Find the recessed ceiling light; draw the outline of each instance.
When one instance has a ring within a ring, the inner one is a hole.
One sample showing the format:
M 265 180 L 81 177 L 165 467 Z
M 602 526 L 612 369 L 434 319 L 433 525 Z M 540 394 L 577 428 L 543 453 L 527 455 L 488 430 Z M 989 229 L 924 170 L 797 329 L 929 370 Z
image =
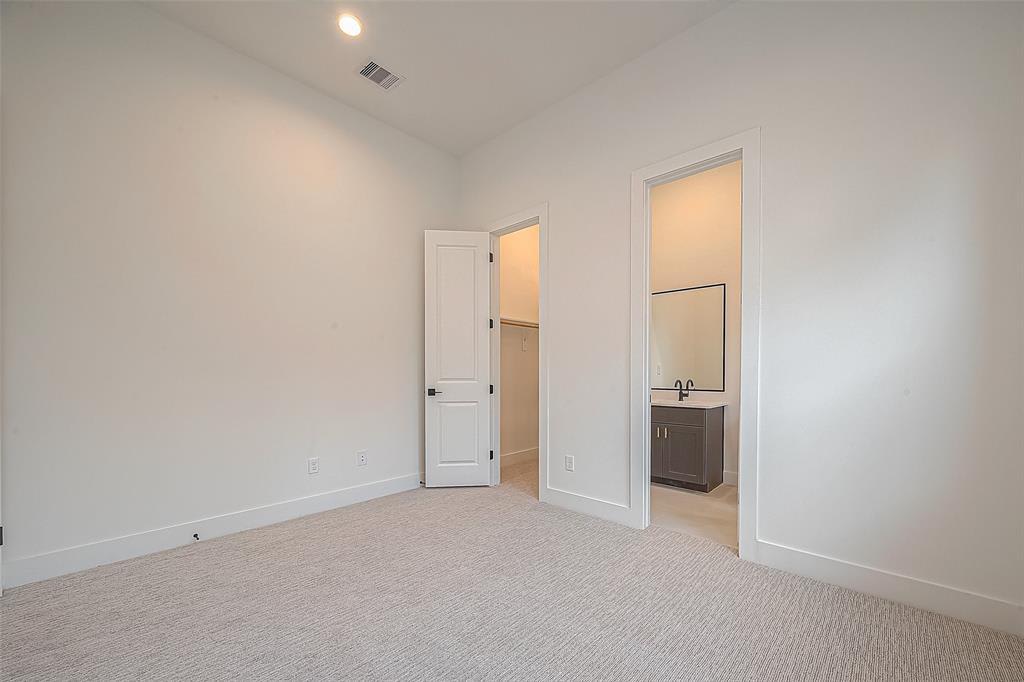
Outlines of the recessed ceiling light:
M 359 19 L 353 15 L 347 13 L 341 15 L 338 21 L 338 25 L 342 32 L 349 36 L 354 37 L 359 36 L 362 30 L 362 25 Z

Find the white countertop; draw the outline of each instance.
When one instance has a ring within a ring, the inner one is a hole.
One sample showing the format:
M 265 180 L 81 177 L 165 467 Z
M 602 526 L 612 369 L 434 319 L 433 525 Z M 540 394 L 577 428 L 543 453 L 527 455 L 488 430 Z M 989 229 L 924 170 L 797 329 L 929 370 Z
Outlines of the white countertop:
M 683 408 L 700 409 L 710 409 L 727 406 L 727 402 L 723 400 L 712 400 L 696 398 L 687 398 L 682 401 L 657 398 L 659 399 L 651 399 L 650 404 L 654 406 Z

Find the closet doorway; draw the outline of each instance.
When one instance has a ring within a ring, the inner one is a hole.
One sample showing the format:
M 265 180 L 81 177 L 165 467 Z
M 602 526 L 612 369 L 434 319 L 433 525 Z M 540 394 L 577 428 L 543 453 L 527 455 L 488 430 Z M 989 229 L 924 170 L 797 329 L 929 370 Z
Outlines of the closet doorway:
M 541 339 L 540 312 L 540 246 L 541 228 L 538 220 L 492 233 L 492 252 L 494 257 L 492 297 L 492 372 L 495 378 L 495 393 L 493 404 L 496 464 L 493 480 L 537 499 L 540 468 L 540 426 L 541 420 L 540 343 Z

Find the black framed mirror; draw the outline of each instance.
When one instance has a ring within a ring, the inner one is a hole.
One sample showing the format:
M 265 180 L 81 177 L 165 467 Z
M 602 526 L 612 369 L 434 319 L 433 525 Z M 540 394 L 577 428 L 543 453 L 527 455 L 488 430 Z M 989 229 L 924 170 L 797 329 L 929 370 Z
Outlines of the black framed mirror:
M 685 385 L 689 379 L 695 383 L 691 390 L 725 392 L 726 284 L 720 283 L 651 293 L 650 347 L 650 385 L 654 390 L 673 390 L 673 385 L 677 379 Z

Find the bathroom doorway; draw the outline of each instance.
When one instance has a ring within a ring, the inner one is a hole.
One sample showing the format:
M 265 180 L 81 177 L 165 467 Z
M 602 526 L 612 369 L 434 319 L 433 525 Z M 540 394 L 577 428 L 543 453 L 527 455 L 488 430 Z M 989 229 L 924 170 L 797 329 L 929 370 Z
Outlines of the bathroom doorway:
M 760 291 L 760 131 L 753 129 L 637 170 L 632 175 L 630 305 L 630 470 L 631 524 L 641 528 L 653 524 L 729 546 L 743 558 L 755 558 L 760 545 L 756 537 Z
M 651 229 L 650 266 L 649 378 L 651 387 L 651 461 L 650 520 L 653 525 L 708 539 L 736 550 L 738 546 L 738 443 L 740 387 L 741 253 L 742 158 L 726 157 L 716 164 L 651 187 L 649 196 Z

